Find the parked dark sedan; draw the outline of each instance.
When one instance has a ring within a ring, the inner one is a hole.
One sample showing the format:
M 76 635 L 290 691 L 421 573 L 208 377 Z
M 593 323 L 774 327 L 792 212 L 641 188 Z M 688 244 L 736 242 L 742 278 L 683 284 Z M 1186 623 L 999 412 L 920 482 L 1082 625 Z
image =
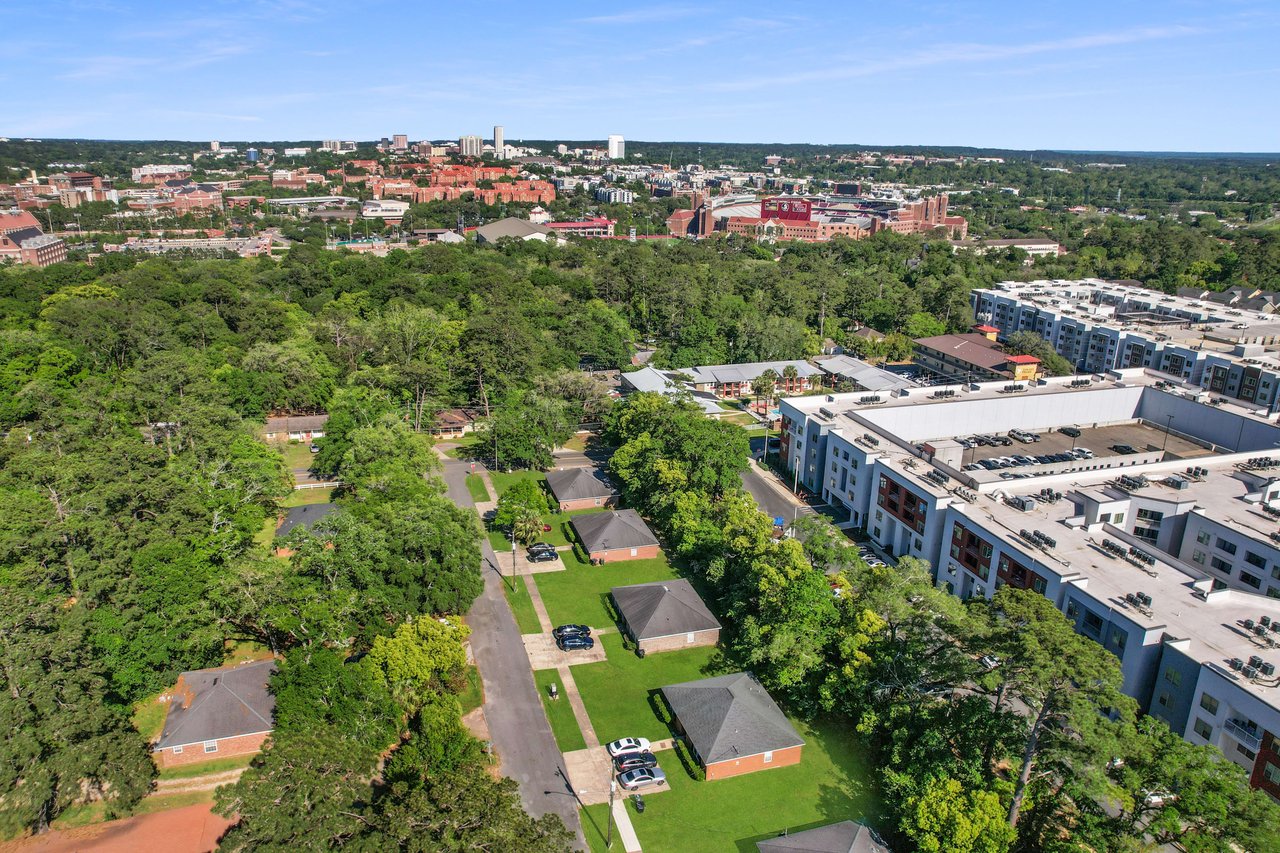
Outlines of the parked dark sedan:
M 556 643 L 559 650 L 567 652 L 577 650 L 589 650 L 594 648 L 594 641 L 589 635 L 573 635 L 557 639 Z
M 658 762 L 652 752 L 645 751 L 625 754 L 614 758 L 614 764 L 615 772 L 620 773 L 636 769 L 656 767 Z
M 558 554 L 554 548 L 537 550 L 530 548 L 527 552 L 527 560 L 534 563 L 549 562 L 558 559 Z
M 553 636 L 557 639 L 573 636 L 590 636 L 591 630 L 589 626 L 578 624 L 566 624 L 557 627 L 552 631 Z

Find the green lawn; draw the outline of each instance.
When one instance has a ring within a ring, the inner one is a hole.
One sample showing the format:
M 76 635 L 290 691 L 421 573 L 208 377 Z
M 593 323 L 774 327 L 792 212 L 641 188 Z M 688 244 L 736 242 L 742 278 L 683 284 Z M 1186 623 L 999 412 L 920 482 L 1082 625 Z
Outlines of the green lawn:
M 182 779 L 191 778 L 219 773 L 248 766 L 258 754 L 233 756 L 160 770 L 158 776 L 162 779 Z
M 468 474 L 465 479 L 466 486 L 472 498 L 476 503 L 487 502 L 491 500 L 490 496 L 482 478 L 476 474 Z
M 135 703 L 132 718 L 133 726 L 143 737 L 148 742 L 158 739 L 162 731 L 168 708 L 168 702 L 157 701 L 161 693 L 157 693 Z
M 480 674 L 476 666 L 470 664 L 466 670 L 464 687 L 457 693 L 463 715 L 471 712 L 483 704 L 483 686 Z
M 606 507 L 594 507 L 588 509 L 574 511 L 570 513 L 553 512 L 543 516 L 544 526 L 550 526 L 551 530 L 543 533 L 539 540 L 556 546 L 570 545 L 574 541 L 570 522 L 574 516 L 591 514 L 610 510 Z M 490 545 L 499 553 L 510 550 L 511 544 L 504 530 L 490 529 L 489 534 Z
M 498 472 L 490 472 L 491 479 L 498 494 L 494 498 L 499 497 L 516 482 L 522 480 L 533 480 L 541 482 L 545 482 L 545 475 L 541 472 L 530 470 L 517 470 L 510 473 Z
M 295 489 L 281 501 L 281 506 L 285 508 L 326 503 L 331 502 L 333 488 L 317 488 Z
M 592 434 L 584 432 L 582 433 L 577 433 L 562 445 L 564 449 L 576 450 L 580 452 L 585 450 L 589 439 Z
M 518 626 L 522 634 L 540 633 L 542 628 L 522 577 L 516 577 L 512 586 L 509 577 L 504 576 L 503 583 L 503 589 Z
M 566 752 L 584 749 L 586 745 L 566 694 L 557 669 L 535 671 L 534 676 L 538 691 L 542 699 L 544 709 L 560 751 Z M 548 687 L 552 683 L 556 684 L 559 691 L 559 697 L 553 701 L 549 696 Z
M 630 802 L 625 805 L 642 847 L 652 853 L 693 850 L 756 853 L 755 842 L 777 836 L 785 830 L 794 832 L 848 819 L 860 820 L 875 812 L 876 804 L 861 746 L 845 724 L 819 723 L 813 726 L 794 723 L 806 742 L 800 764 L 712 782 L 699 782 L 691 779 L 673 753 L 658 754 L 671 786 L 671 791 L 645 796 L 646 812 L 638 816 Z M 582 826 L 592 850 L 603 851 L 607 820 L 607 805 L 587 807 Z
M 646 737 L 652 741 L 671 737 L 668 727 L 656 714 L 653 693 L 663 686 L 707 677 L 724 672 L 718 649 L 707 647 L 651 654 L 642 659 L 623 648 L 621 635 L 613 633 L 597 637 L 595 641 L 604 643 L 608 660 L 573 667 L 574 678 L 600 741 L 604 743 L 623 737 Z
M 677 577 L 664 555 L 654 559 L 617 561 L 599 566 L 584 565 L 571 551 L 560 554 L 566 566 L 566 571 L 535 575 L 538 587 L 553 624 L 582 623 L 598 628 L 610 626 L 614 623 L 606 607 L 609 590 L 613 587 L 669 579 Z
M 733 424 L 741 426 L 749 426 L 760 423 L 754 417 L 745 413 L 740 414 L 725 416 L 718 418 L 721 422 Z
M 286 466 L 290 469 L 301 468 L 305 469 L 310 467 L 314 454 L 310 453 L 309 443 L 301 442 L 291 442 L 281 447 Z

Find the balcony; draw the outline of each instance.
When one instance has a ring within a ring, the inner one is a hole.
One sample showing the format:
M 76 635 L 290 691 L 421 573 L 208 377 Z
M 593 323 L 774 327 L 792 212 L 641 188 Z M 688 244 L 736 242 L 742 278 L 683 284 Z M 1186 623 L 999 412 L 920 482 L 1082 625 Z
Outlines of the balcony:
M 1251 749 L 1255 751 L 1259 749 L 1261 741 L 1255 727 L 1253 730 L 1248 729 L 1243 722 L 1233 719 L 1228 719 L 1224 726 L 1225 731 L 1241 743 Z

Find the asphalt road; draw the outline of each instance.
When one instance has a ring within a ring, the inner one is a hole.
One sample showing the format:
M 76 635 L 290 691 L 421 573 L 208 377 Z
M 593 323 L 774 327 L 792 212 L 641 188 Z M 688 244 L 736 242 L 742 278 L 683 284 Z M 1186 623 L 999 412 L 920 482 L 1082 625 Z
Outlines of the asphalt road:
M 517 781 L 525 809 L 536 816 L 557 813 L 577 836 L 580 848 L 586 849 L 574 797 L 563 776 L 562 758 L 545 715 L 519 631 L 502 591 L 503 578 L 493 567 L 500 565 L 487 540 L 482 540 L 482 566 L 484 570 L 484 590 L 473 604 L 466 620 L 472 629 L 471 644 L 484 686 L 485 697 L 484 710 L 495 752 L 499 755 L 502 774 Z M 464 483 L 468 465 L 455 459 L 445 462 L 443 475 L 448 487 L 448 496 L 462 507 L 475 507 Z

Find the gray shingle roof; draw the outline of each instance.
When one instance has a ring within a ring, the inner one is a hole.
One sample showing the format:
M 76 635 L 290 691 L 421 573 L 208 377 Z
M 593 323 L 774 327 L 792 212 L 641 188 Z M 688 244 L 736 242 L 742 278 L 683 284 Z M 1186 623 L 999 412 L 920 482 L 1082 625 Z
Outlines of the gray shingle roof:
M 285 517 L 276 532 L 276 536 L 281 537 L 286 536 L 296 528 L 309 529 L 313 524 L 337 510 L 337 505 L 330 503 L 322 503 L 289 508 L 286 513 Z
M 547 472 L 546 479 L 549 487 L 558 501 L 611 497 L 618 494 L 617 490 L 600 471 L 592 467 L 584 467 L 555 470 Z
M 860 359 L 844 355 L 837 355 L 819 361 L 819 367 L 826 372 L 843 377 L 870 391 L 891 391 L 912 387 L 913 383 L 894 373 L 874 366 Z
M 795 367 L 799 378 L 804 378 L 820 375 L 821 371 L 804 360 L 793 360 L 692 367 L 688 370 L 699 384 L 714 383 L 749 382 L 761 376 L 767 370 L 772 369 L 781 377 L 787 365 Z
M 759 853 L 889 853 L 889 849 L 877 841 L 871 830 L 861 823 L 849 820 L 757 842 Z
M 180 676 L 173 692 L 161 737 L 155 747 L 159 749 L 269 731 L 273 728 L 273 712 L 275 699 L 268 689 L 269 678 L 276 668 L 275 660 L 267 659 L 231 667 L 185 672 Z
M 552 233 L 552 229 L 542 225 L 513 217 L 509 217 L 478 227 L 475 232 L 478 242 L 495 242 L 504 237 L 514 237 L 523 239 L 535 234 L 548 235 Z
M 635 510 L 621 510 L 575 516 L 571 522 L 580 540 L 589 552 L 643 547 L 658 544 L 658 540 Z
M 705 765 L 803 745 L 803 741 L 777 705 L 751 673 L 740 673 L 662 687 L 662 692 L 695 749 Z
M 621 615 L 637 640 L 651 639 L 721 628 L 720 624 L 687 580 L 677 579 L 612 588 L 611 593 Z

